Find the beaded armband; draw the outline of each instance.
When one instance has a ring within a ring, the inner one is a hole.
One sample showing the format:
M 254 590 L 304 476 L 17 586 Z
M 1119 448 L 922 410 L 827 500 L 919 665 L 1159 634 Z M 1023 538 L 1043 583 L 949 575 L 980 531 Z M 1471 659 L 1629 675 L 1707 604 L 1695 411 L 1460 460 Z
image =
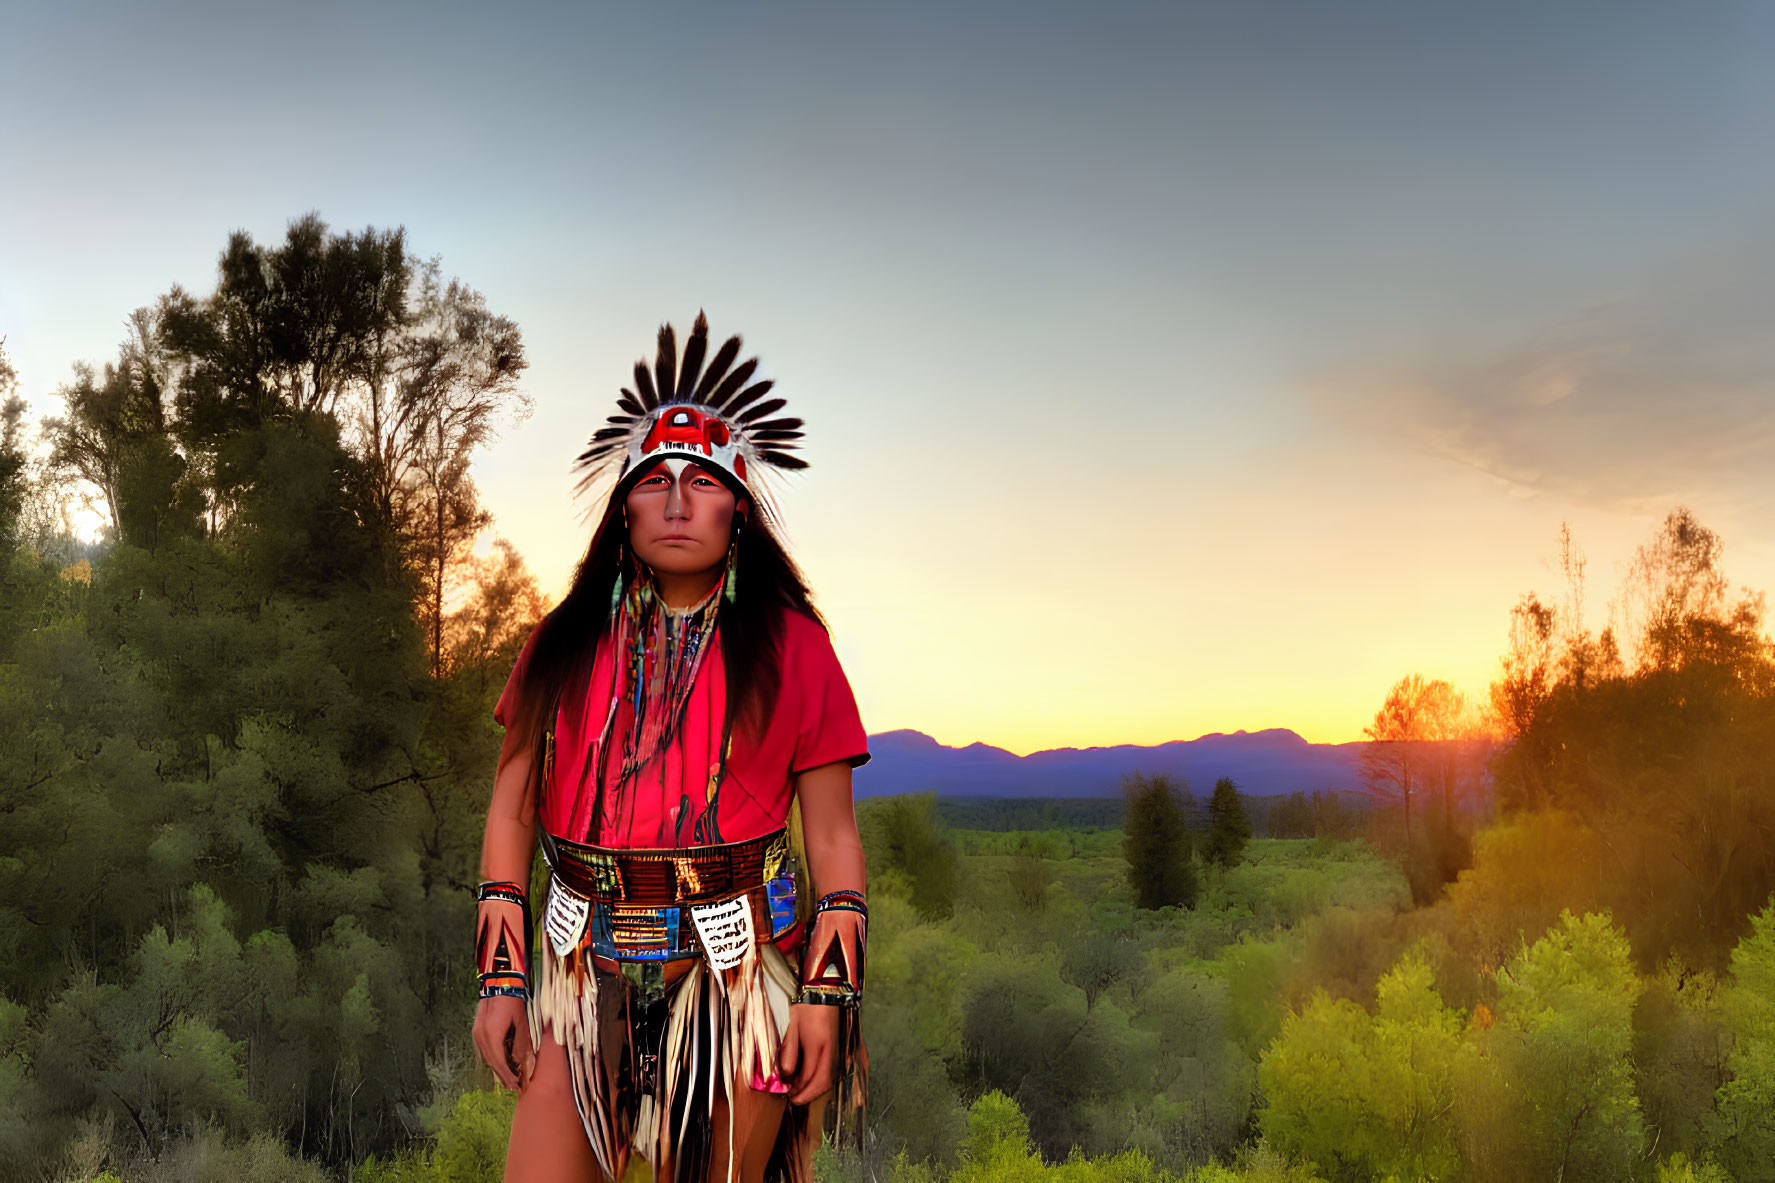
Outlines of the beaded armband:
M 801 987 L 797 1002 L 855 1007 L 859 1002 L 863 987 L 866 934 L 868 911 L 863 893 L 842 889 L 823 896 L 815 906 L 812 933 L 803 963 Z
M 528 998 L 528 939 L 530 931 L 530 914 L 525 888 L 516 882 L 482 882 L 477 889 L 477 921 L 476 954 L 481 997 L 504 996 Z

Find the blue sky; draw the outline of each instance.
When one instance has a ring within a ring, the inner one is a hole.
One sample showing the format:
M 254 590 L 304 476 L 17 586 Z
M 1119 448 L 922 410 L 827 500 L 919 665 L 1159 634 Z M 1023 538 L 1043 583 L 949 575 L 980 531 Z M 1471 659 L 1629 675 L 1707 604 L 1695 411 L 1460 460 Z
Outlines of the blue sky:
M 1564 520 L 1588 551 L 1599 620 L 1615 568 L 1679 500 L 1725 536 L 1729 574 L 1761 588 L 1775 584 L 1772 352 L 1759 310 L 1775 304 L 1775 9 L 1753 4 L 1197 4 L 1193 5 L 727 6 L 42 5 L 12 14 L 0 50 L 0 108 L 17 113 L 0 148 L 0 328 L 38 414 L 75 361 L 111 356 L 128 313 L 178 283 L 205 292 L 229 230 L 275 240 L 289 218 L 314 209 L 339 229 L 397 225 L 525 329 L 535 414 L 508 429 L 477 466 L 483 494 L 548 590 L 559 591 L 582 544 L 567 465 L 662 319 L 743 333 L 808 429 L 809 472 L 786 483 L 781 504 L 872 731 L 904 726 L 1013 748 L 1148 741 L 1280 724 L 1318 739 L 1354 739 L 1394 679 L 1413 669 L 1483 693 L 1517 593 L 1554 584 L 1545 564 Z

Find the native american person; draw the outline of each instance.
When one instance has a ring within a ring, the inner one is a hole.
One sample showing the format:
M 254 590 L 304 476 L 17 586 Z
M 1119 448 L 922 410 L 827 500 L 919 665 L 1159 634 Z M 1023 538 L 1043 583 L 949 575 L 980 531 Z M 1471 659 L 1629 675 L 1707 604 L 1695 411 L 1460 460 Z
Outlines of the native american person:
M 655 364 L 638 363 L 614 414 L 575 463 L 583 492 L 614 471 L 608 500 L 568 593 L 526 640 L 494 715 L 507 728 L 485 834 L 476 939 L 482 993 L 473 1030 L 478 1051 L 505 1085 L 518 1089 L 506 1180 L 619 1180 L 637 1151 L 661 1180 L 778 1179 L 812 1183 L 811 1152 L 828 1125 L 838 1137 L 859 1137 L 867 1067 L 858 1024 L 867 919 L 864 862 L 852 804 L 851 771 L 870 758 L 854 697 L 799 570 L 780 544 L 763 471 L 806 467 L 793 453 L 803 420 L 785 416 L 733 336 L 709 357 L 707 322 L 700 314 L 680 359 L 671 326 L 661 327 Z M 539 935 L 532 929 L 531 867 L 539 843 L 548 868 Z

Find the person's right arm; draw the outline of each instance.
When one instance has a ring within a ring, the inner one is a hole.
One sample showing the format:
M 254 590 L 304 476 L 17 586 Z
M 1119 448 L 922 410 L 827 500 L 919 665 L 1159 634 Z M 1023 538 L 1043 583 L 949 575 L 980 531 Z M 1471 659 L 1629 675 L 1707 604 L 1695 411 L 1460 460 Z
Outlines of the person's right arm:
M 516 732 L 508 728 L 501 751 L 485 831 L 481 863 L 481 880 L 516 882 L 528 888 L 536 838 L 538 798 L 531 777 L 534 755 Z M 496 996 L 479 1000 L 473 1030 L 476 1049 L 503 1084 L 518 1090 L 533 1070 L 535 1051 L 532 1047 L 524 1000 L 508 996 Z M 535 966 L 529 966 L 530 986 L 535 989 Z

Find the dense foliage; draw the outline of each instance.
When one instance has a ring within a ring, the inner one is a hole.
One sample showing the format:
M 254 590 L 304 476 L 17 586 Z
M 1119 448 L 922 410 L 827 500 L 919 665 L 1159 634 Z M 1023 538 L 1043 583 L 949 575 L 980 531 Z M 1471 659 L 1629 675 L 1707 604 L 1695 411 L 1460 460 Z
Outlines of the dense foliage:
M 869 1031 L 877 1154 L 953 1165 L 966 1140 L 968 1106 L 996 1089 L 1023 1115 L 1032 1149 L 1060 1162 L 1076 1147 L 1090 1159 L 1136 1149 L 1153 1167 L 1179 1171 L 1236 1153 L 1251 1131 L 1257 1056 L 1285 1015 L 1289 968 L 1310 953 L 1324 915 L 1392 911 L 1407 899 L 1399 873 L 1358 844 L 1302 840 L 1263 842 L 1262 859 L 1206 875 L 1195 907 L 1137 908 L 1129 882 L 1120 832 L 1107 830 L 1010 834 L 955 831 L 943 836 L 965 852 L 960 858 L 954 914 L 941 920 L 921 919 L 912 903 L 917 868 L 902 868 L 871 842 L 872 926 Z M 1020 886 L 1021 865 L 1032 857 L 1048 867 L 1049 887 L 1034 900 Z M 859 807 L 866 841 L 875 829 L 873 815 L 893 802 L 867 801 Z
M 1186 790 L 1177 788 L 1167 776 L 1130 775 L 1125 788 L 1124 849 L 1128 866 L 1127 874 L 1139 906 L 1148 910 L 1174 905 L 1193 906 L 1199 887 L 1188 820 L 1190 805 Z
M 1222 868 L 1235 865 L 1242 861 L 1246 845 L 1254 832 L 1236 785 L 1231 779 L 1222 777 L 1216 781 L 1209 806 L 1209 825 L 1203 852 L 1206 861 Z
M 236 235 L 224 252 L 216 294 L 200 301 L 178 290 L 137 316 L 116 364 L 76 371 L 62 416 L 45 421 L 41 469 L 24 464 L 16 409 L 0 442 L 6 549 L 0 560 L 0 910 L 0 1178 L 37 1178 L 58 1159 L 163 1172 L 213 1143 L 259 1159 L 347 1164 L 406 1143 L 475 1078 L 467 1034 L 474 972 L 466 950 L 480 834 L 499 739 L 489 707 L 539 601 L 509 550 L 477 560 L 456 511 L 474 502 L 465 467 L 524 363 L 515 327 L 486 312 L 478 296 L 407 256 L 400 232 L 335 235 L 308 217 L 276 248 Z M 66 532 L 68 478 L 82 479 L 108 529 L 104 544 L 79 544 Z

